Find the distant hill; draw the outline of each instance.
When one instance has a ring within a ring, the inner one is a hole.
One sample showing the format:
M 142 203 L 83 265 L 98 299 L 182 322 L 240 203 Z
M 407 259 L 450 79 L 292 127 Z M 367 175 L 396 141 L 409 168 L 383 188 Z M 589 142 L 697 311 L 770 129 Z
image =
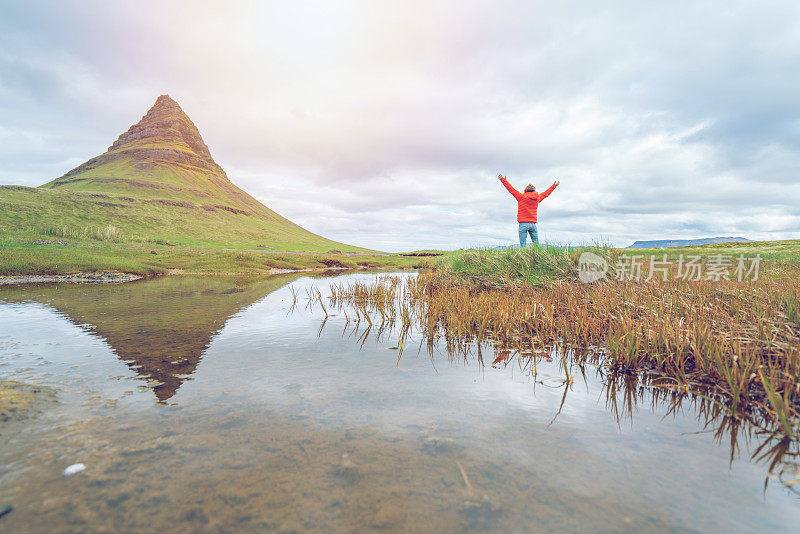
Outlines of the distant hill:
M 742 237 L 716 237 L 712 238 L 707 238 L 684 240 L 657 240 L 637 241 L 628 247 L 629 249 L 636 248 L 663 248 L 680 247 L 695 246 L 713 244 L 741 242 L 751 242 L 747 239 Z
M 255 247 L 258 243 L 273 250 L 344 251 L 361 251 L 365 250 L 329 240 L 308 231 L 274 212 L 231 182 L 224 171 L 213 159 L 197 128 L 176 102 L 167 95 L 160 95 L 149 111 L 114 142 L 108 150 L 38 188 L 0 185 L 0 233 L 78 237 L 100 234 L 107 235 L 123 241 L 150 240 L 223 247 Z

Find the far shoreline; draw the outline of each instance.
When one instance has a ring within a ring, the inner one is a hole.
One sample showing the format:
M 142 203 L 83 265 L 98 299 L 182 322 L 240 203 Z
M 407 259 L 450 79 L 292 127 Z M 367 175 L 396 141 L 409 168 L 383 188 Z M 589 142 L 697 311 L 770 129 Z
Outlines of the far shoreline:
M 165 277 L 170 276 L 272 276 L 297 273 L 323 273 L 333 271 L 337 272 L 383 271 L 390 272 L 400 270 L 416 270 L 415 268 L 399 267 L 326 267 L 324 268 L 281 269 L 274 269 L 269 271 L 247 272 L 192 272 L 179 269 L 171 269 L 167 272 L 144 275 L 132 273 L 106 272 L 86 272 L 70 274 L 51 275 L 33 274 L 7 275 L 0 275 L 0 286 L 43 283 L 86 284 L 118 284 Z

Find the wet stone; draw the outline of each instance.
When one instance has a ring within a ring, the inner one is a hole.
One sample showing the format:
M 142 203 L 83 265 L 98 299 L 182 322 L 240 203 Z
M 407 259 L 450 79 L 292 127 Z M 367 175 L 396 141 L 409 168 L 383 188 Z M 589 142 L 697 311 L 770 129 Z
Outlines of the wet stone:
M 502 509 L 491 500 L 485 493 L 479 498 L 473 498 L 465 500 L 459 507 L 460 512 L 467 522 L 472 528 L 487 528 L 501 517 Z
M 429 436 L 423 438 L 423 448 L 430 453 L 437 453 L 449 450 L 453 448 L 455 444 L 454 440 L 450 438 L 445 438 L 437 436 Z
M 340 465 L 336 468 L 335 473 L 337 476 L 351 481 L 359 477 L 360 474 L 356 465 L 347 453 L 342 455 L 342 459 Z

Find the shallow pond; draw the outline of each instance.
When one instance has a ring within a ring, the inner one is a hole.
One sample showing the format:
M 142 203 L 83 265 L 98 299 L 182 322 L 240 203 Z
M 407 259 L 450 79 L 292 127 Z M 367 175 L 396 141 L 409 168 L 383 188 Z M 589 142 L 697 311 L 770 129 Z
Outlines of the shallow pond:
M 725 418 L 713 418 L 702 404 L 686 402 L 678 409 L 632 379 L 617 390 L 593 367 L 564 385 L 558 357 L 538 362 L 536 376 L 515 362 L 496 362 L 492 347 L 483 347 L 483 363 L 471 353 L 455 357 L 443 346 L 422 344 L 412 333 L 399 356 L 396 333 L 358 330 L 339 313 L 327 318 L 319 306 L 306 306 L 307 289 L 317 287 L 325 294 L 331 283 L 370 279 L 377 275 L 353 274 L 333 278 L 290 275 L 255 278 L 177 276 L 119 285 L 33 285 L 0 288 L 0 380 L 36 385 L 58 398 L 0 423 L 0 503 L 14 508 L 0 519 L 0 532 L 46 532 L 418 531 L 794 531 L 800 523 L 800 502 L 791 489 L 767 478 L 770 458 L 757 462 L 750 457 L 762 443 L 743 429 L 734 443 Z M 87 469 L 71 476 L 62 476 L 64 468 L 80 461 Z

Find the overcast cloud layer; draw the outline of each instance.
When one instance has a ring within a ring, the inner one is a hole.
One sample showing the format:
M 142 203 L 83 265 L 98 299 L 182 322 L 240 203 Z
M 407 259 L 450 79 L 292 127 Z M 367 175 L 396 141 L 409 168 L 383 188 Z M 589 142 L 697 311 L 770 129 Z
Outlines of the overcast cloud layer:
M 151 106 L 158 95 L 166 92 L 181 104 L 232 181 L 278 212 L 315 232 L 340 241 L 387 250 L 507 244 L 516 241 L 516 204 L 495 178 L 500 171 L 520 188 L 532 181 L 541 191 L 558 178 L 562 185 L 540 208 L 540 236 L 555 243 L 605 241 L 624 246 L 636 239 L 742 236 L 752 239 L 800 238 L 800 8 L 797 2 L 638 2 L 600 2 L 361 2 L 311 3 L 107 2 L 0 2 L 0 183 L 40 185 L 103 151 Z

